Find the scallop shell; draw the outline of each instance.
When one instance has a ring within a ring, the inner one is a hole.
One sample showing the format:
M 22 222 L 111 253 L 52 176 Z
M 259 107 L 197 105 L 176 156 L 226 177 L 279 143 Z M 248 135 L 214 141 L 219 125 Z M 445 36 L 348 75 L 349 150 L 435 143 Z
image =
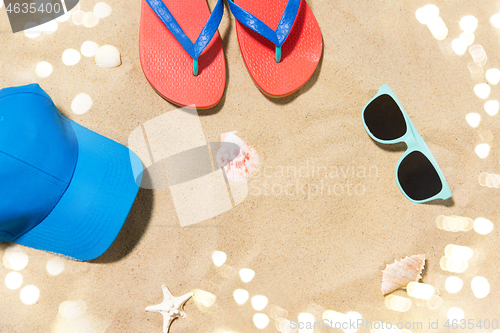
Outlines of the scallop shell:
M 386 265 L 386 268 L 382 272 L 383 274 L 381 291 L 385 295 L 392 292 L 400 288 L 404 288 L 411 282 L 417 282 L 421 277 L 421 273 L 425 264 L 425 255 L 421 254 L 408 257 L 408 256 L 390 265 Z
M 233 143 L 239 146 L 240 150 L 237 152 L 232 151 L 229 146 L 223 144 L 217 153 L 217 161 L 219 168 L 223 167 L 228 179 L 235 182 L 241 182 L 247 179 L 253 171 L 255 171 L 259 163 L 258 155 L 254 147 L 253 147 L 234 134 L 234 132 L 221 134 L 221 139 L 223 143 L 226 142 Z
M 98 66 L 105 68 L 111 68 L 120 66 L 121 64 L 120 52 L 117 48 L 111 45 L 103 45 L 97 49 L 95 56 L 95 61 Z

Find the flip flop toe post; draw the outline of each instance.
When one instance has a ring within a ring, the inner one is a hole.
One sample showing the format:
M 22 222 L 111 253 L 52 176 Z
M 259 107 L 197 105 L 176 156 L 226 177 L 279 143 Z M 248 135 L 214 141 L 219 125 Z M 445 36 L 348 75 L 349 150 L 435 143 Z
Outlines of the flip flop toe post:
M 226 80 L 226 69 L 221 40 L 217 30 L 223 15 L 223 0 L 218 0 L 211 14 L 206 0 L 142 0 L 141 19 L 139 46 L 141 65 L 147 79 L 155 90 L 167 100 L 179 106 L 194 105 L 199 109 L 205 109 L 215 106 L 220 100 L 223 94 Z
M 231 11 L 236 19 L 236 27 L 240 49 L 245 63 L 250 74 L 256 84 L 262 92 L 271 97 L 285 97 L 295 92 L 307 82 L 318 66 L 323 50 L 322 35 L 318 24 L 310 8 L 305 0 L 228 0 Z

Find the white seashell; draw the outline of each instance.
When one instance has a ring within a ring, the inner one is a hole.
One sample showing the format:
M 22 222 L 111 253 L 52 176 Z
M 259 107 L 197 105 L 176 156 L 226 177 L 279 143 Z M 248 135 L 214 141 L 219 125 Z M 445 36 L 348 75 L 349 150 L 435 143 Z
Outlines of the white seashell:
M 381 292 L 385 295 L 401 288 L 405 288 L 410 282 L 416 282 L 422 277 L 420 276 L 425 264 L 425 255 L 422 254 L 409 257 L 408 256 L 390 265 L 386 265 L 386 268 L 382 271 L 383 275 Z
M 235 182 L 240 182 L 244 181 L 249 177 L 251 173 L 255 171 L 259 163 L 258 155 L 255 149 L 232 132 L 221 134 L 221 139 L 223 143 L 217 154 L 217 162 L 219 167 L 223 167 L 228 179 Z M 233 143 L 239 146 L 239 152 L 234 150 L 228 145 L 224 145 L 224 142 Z
M 105 68 L 111 68 L 120 66 L 121 64 L 120 52 L 117 48 L 111 45 L 104 45 L 97 49 L 95 56 L 95 61 L 98 66 Z

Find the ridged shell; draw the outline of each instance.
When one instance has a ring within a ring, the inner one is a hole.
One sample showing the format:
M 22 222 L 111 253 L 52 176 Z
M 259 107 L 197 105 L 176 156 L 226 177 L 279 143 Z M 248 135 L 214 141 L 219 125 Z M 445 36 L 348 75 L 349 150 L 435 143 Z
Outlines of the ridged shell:
M 121 64 L 120 52 L 117 48 L 111 45 L 104 45 L 99 47 L 95 55 L 95 61 L 98 66 L 105 68 L 111 68 L 120 66 Z
M 389 265 L 382 271 L 383 275 L 381 292 L 385 295 L 401 288 L 405 288 L 410 282 L 417 282 L 421 277 L 421 273 L 425 264 L 425 255 L 419 254 L 404 258 Z
M 222 134 L 221 137 L 222 142 L 228 142 L 233 143 L 239 146 L 240 150 L 236 157 L 233 151 L 229 151 L 228 146 L 222 145 L 217 154 L 217 162 L 219 167 L 224 167 L 224 170 L 229 180 L 236 182 L 240 182 L 246 180 L 253 171 L 255 171 L 259 163 L 258 155 L 255 149 L 232 132 Z

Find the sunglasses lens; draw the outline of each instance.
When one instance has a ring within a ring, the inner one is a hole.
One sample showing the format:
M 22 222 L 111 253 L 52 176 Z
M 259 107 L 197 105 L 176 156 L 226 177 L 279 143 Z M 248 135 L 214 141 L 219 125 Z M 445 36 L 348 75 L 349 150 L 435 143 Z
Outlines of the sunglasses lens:
M 442 188 L 442 183 L 437 172 L 432 164 L 425 155 L 418 151 L 413 151 L 402 160 L 397 171 L 400 185 L 404 192 L 413 200 L 422 200 L 430 198 L 439 193 Z
M 377 138 L 381 140 L 393 140 L 401 137 L 407 132 L 406 122 L 402 112 L 393 98 L 386 94 L 382 94 L 367 105 L 364 111 L 364 121 L 370 132 Z

